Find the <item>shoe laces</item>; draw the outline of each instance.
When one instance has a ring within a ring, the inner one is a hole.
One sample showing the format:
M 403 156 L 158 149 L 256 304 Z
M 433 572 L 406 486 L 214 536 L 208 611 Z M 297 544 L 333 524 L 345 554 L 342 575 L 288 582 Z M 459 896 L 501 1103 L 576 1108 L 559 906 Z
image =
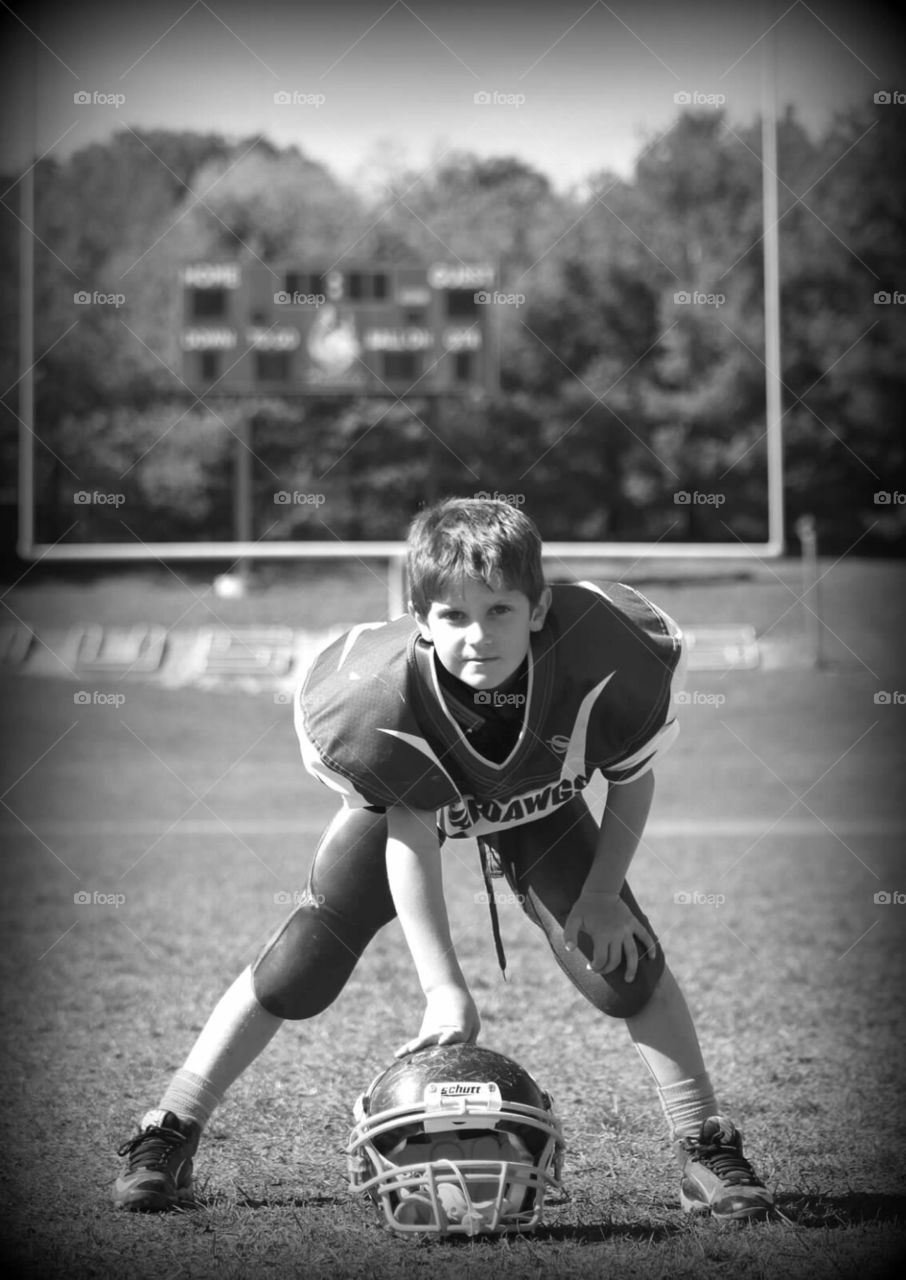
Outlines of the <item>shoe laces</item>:
M 692 1160 L 700 1163 L 724 1182 L 731 1185 L 764 1186 L 743 1154 L 738 1134 L 734 1143 L 721 1143 L 719 1140 L 708 1142 L 693 1138 L 686 1139 L 686 1148 Z
M 137 1134 L 118 1150 L 119 1157 L 129 1156 L 129 1172 L 139 1167 L 144 1168 L 163 1168 L 177 1147 L 185 1143 L 186 1137 L 181 1131 L 169 1127 L 152 1125 Z

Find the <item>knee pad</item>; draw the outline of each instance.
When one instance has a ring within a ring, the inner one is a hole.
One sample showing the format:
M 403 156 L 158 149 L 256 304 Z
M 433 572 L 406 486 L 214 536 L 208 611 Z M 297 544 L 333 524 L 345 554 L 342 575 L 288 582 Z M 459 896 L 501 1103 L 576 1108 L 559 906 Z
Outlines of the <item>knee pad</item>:
M 342 919 L 323 904 L 312 901 L 296 908 L 262 949 L 252 967 L 254 990 L 259 1003 L 271 1014 L 287 1020 L 298 1020 L 313 1017 L 328 1007 L 343 988 L 365 944 L 343 935 L 348 932 Z
M 343 810 L 335 817 L 319 843 L 302 901 L 260 951 L 252 970 L 256 997 L 267 1011 L 281 1018 L 295 1020 L 313 1017 L 330 1005 L 344 986 L 362 952 L 379 928 L 393 918 L 394 908 L 385 874 L 386 818 L 366 810 Z
M 640 958 L 635 977 L 631 983 L 624 981 L 625 964 L 612 973 L 605 975 L 588 973 L 601 993 L 582 992 L 607 1016 L 624 1020 L 640 1013 L 650 1001 L 660 981 L 665 966 L 664 951 L 658 946 L 654 954 Z
M 592 971 L 587 967 L 593 953 L 590 938 L 580 932 L 578 948 L 567 953 L 559 944 L 552 943 L 552 951 L 556 961 L 578 991 L 600 1012 L 610 1017 L 625 1020 L 641 1012 L 649 1002 L 659 983 L 665 967 L 664 954 L 659 942 L 654 952 L 640 957 L 633 982 L 625 981 L 625 963 L 618 969 L 606 975 Z

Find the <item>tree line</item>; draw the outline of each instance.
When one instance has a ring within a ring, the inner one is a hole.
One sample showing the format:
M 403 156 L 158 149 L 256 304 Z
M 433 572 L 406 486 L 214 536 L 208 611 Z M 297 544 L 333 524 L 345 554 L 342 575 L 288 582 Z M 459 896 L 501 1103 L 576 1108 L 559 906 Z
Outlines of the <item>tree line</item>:
M 295 147 L 278 148 L 265 139 L 127 129 L 60 162 L 47 158 L 35 170 L 35 371 L 38 540 L 230 539 L 236 437 L 251 432 L 255 538 L 399 538 L 419 505 L 441 495 L 497 491 L 525 504 L 549 540 L 763 540 L 767 534 L 760 126 L 736 127 L 720 111 L 682 113 L 670 131 L 641 152 L 629 180 L 601 170 L 579 192 L 557 193 L 544 175 L 516 158 L 449 154 L 421 175 L 387 162 L 375 192 L 356 191 Z M 816 515 L 823 550 L 885 554 L 906 546 L 903 411 L 906 358 L 904 239 L 906 144 L 896 105 L 879 105 L 841 117 L 814 139 L 789 111 L 778 125 L 785 508 L 790 527 L 803 512 Z M 501 289 L 525 300 L 500 307 L 500 392 L 448 400 L 436 418 L 424 398 L 275 397 L 195 403 L 171 372 L 179 369 L 179 267 L 187 261 L 236 260 L 287 269 L 300 263 L 424 263 L 450 258 L 498 263 Z M 0 352 L 4 386 L 15 386 L 18 226 L 12 192 L 0 207 L 0 308 L 8 338 Z M 0 402 L 0 457 L 14 467 L 18 407 L 13 389 Z M 277 504 L 274 493 L 293 490 L 324 494 L 321 504 Z M 117 502 L 73 503 L 77 490 L 119 495 Z M 82 307 L 72 300 L 81 291 L 123 301 Z

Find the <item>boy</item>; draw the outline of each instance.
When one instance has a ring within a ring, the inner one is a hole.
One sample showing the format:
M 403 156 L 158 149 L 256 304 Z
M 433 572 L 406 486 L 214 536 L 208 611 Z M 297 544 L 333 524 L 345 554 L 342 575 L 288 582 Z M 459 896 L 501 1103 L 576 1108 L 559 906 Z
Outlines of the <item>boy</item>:
M 284 1020 L 314 1017 L 336 998 L 377 929 L 398 916 L 427 1002 L 421 1027 L 396 1056 L 433 1044 L 475 1041 L 481 1022 L 453 948 L 442 890 L 440 842 L 476 836 L 487 881 L 489 863 L 503 873 L 571 981 L 600 1012 L 622 1019 L 657 1088 L 680 1163 L 682 1207 L 727 1221 L 766 1217 L 774 1202 L 742 1153 L 741 1134 L 719 1114 L 689 1012 L 653 930 L 624 880 L 647 820 L 653 792 L 651 765 L 678 734 L 672 707 L 682 667 L 682 635 L 674 622 L 628 586 L 544 585 L 540 536 L 531 521 L 504 501 L 451 499 L 417 516 L 407 542 L 412 616 L 355 627 L 317 656 L 296 701 L 296 724 L 307 769 L 342 796 L 342 806 L 322 838 L 310 873 L 309 894 L 220 1001 L 181 1070 L 122 1153 L 129 1158 L 114 1191 L 115 1204 L 128 1209 L 168 1209 L 191 1187 L 192 1161 L 203 1126 L 225 1091 L 265 1046 Z M 599 829 L 581 794 L 596 769 L 609 784 Z M 490 894 L 497 957 L 505 963 Z

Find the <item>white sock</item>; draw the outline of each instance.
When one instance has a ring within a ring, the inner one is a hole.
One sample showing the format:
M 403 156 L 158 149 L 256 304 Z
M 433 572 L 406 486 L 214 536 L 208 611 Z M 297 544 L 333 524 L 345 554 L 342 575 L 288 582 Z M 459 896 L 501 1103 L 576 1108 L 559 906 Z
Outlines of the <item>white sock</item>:
M 149 1123 L 160 1123 L 163 1113 L 172 1112 L 182 1120 L 193 1120 L 203 1128 L 222 1098 L 212 1087 L 210 1081 L 183 1068 L 176 1072 L 167 1087 L 158 1108 L 143 1118 L 142 1129 Z
M 709 1076 L 706 1072 L 697 1076 L 658 1088 L 658 1095 L 674 1140 L 689 1136 L 697 1136 L 704 1120 L 717 1113 L 717 1105 Z
M 282 1024 L 283 1020 L 264 1009 L 255 997 L 251 968 L 246 968 L 216 1005 L 181 1070 L 177 1072 L 164 1094 L 159 1108 L 172 1111 L 182 1119 L 194 1120 L 203 1127 L 229 1087 L 259 1055 Z
M 655 1085 L 673 1140 L 697 1134 L 703 1120 L 717 1113 L 717 1106 L 692 1019 L 682 992 L 669 968 L 665 967 L 662 977 L 652 997 L 640 1013 L 627 1020 L 627 1027 L 635 1047 Z

